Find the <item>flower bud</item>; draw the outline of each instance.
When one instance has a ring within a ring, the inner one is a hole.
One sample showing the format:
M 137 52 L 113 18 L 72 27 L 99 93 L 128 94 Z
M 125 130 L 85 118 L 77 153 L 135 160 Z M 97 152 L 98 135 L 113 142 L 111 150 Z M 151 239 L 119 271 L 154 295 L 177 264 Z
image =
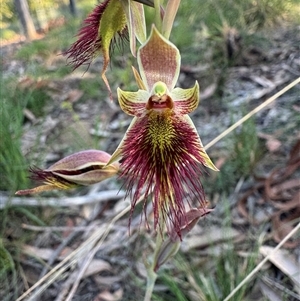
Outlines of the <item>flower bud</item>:
M 158 254 L 155 259 L 154 269 L 155 273 L 160 267 L 162 265 L 171 257 L 175 255 L 178 251 L 180 247 L 182 237 L 186 235 L 197 223 L 201 217 L 206 215 L 210 213 L 213 209 L 198 208 L 193 208 L 182 217 L 180 223 L 180 235 L 175 231 L 175 227 L 173 230 L 169 235 L 169 236 L 163 243 Z
M 30 169 L 31 173 L 32 173 L 31 178 L 37 181 L 42 181 L 44 185 L 31 189 L 17 191 L 15 194 L 22 195 L 57 189 L 69 189 L 78 186 L 95 184 L 113 176 L 119 171 L 119 165 L 117 162 L 107 165 L 111 157 L 112 156 L 103 151 L 95 150 L 86 150 L 68 156 L 58 161 L 47 169 L 43 170 L 35 168 Z

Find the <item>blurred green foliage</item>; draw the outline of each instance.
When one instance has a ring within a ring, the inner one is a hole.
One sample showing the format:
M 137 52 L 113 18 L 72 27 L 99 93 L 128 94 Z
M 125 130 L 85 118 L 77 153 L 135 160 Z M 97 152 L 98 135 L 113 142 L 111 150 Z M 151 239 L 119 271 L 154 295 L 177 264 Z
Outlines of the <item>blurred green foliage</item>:
M 43 10 L 48 10 L 48 13 L 50 10 L 52 15 L 55 10 L 56 10 L 62 5 L 66 6 L 68 5 L 68 1 L 52 0 L 27 0 L 29 7 L 30 11 L 32 14 L 36 14 L 36 12 Z M 3 24 L 16 21 L 17 19 L 16 13 L 14 5 L 14 1 L 10 0 L 1 0 L 1 6 L 0 17 L 2 24 Z
M 216 173 L 216 177 L 210 178 L 205 178 L 204 185 L 208 194 L 212 194 L 218 192 L 227 194 L 235 188 L 235 186 L 242 177 L 246 178 L 251 176 L 253 170 L 261 157 L 262 157 L 264 149 L 260 143 L 257 134 L 255 119 L 252 118 L 245 122 L 228 137 L 226 139 L 226 154 L 224 154 L 225 162 L 221 167 L 219 172 Z
M 27 174 L 27 167 L 26 160 L 23 156 L 21 148 L 21 139 L 23 132 L 23 123 L 24 117 L 23 110 L 26 106 L 22 97 L 17 96 L 15 86 L 16 80 L 12 78 L 4 79 L 1 76 L 1 83 L 0 122 L 0 135 L 1 139 L 0 156 L 0 173 L 1 177 L 0 186 L 0 190 L 10 190 L 14 191 L 18 188 L 25 188 L 28 183 Z
M 172 265 L 177 267 L 175 269 L 163 267 L 158 273 L 159 274 L 158 283 L 166 287 L 165 291 L 154 294 L 153 300 L 158 301 L 170 301 L 174 300 L 187 301 L 195 300 L 208 301 L 217 301 L 224 300 L 230 293 L 255 267 L 259 254 L 258 250 L 259 246 L 259 241 L 250 241 L 250 238 L 243 246 L 239 246 L 240 250 L 238 250 L 233 241 L 229 239 L 226 243 L 216 245 L 212 242 L 210 246 L 206 248 L 208 255 L 203 254 L 201 259 L 199 256 L 199 250 L 195 249 L 185 253 L 179 252 L 173 260 Z M 243 301 L 248 300 L 247 295 L 251 290 L 254 281 L 250 282 L 242 287 L 231 299 L 235 301 Z M 231 228 L 231 223 L 230 206 L 228 202 L 225 202 L 226 212 L 219 231 L 223 232 L 223 237 L 227 236 L 226 230 Z

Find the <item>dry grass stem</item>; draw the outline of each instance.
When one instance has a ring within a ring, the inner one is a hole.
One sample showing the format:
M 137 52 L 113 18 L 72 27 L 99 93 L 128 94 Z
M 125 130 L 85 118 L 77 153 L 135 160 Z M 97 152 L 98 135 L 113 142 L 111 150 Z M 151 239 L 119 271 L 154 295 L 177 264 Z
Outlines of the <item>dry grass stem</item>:
M 0 195 L 0 209 L 4 209 L 6 205 L 13 206 L 40 206 L 45 207 L 49 206 L 58 207 L 65 207 L 85 205 L 122 199 L 125 195 L 125 191 L 115 190 L 108 190 L 82 196 L 67 197 L 55 198 L 41 198 L 37 199 L 36 197 L 25 198 L 21 197 L 11 197 Z
M 72 227 L 66 226 L 35 226 L 26 224 L 22 224 L 22 228 L 25 229 L 37 232 L 42 232 L 46 231 L 48 232 L 61 231 L 59 232 L 68 231 L 76 232 L 85 231 L 89 231 L 95 228 L 95 225 L 89 226 L 76 226 Z
M 298 77 L 298 78 L 275 94 L 271 97 L 269 98 L 260 105 L 258 106 L 243 117 L 231 126 L 210 142 L 203 148 L 206 150 L 208 149 L 222 139 L 235 129 L 261 110 L 265 108 L 279 97 L 295 86 L 299 83 L 300 83 L 300 77 Z
M 71 266 L 76 265 L 80 258 L 83 258 L 87 253 L 91 252 L 88 259 L 82 267 L 80 277 L 81 277 L 89 264 L 93 258 L 93 257 L 109 233 L 114 224 L 122 217 L 130 211 L 131 207 L 132 206 L 128 206 L 113 218 L 109 224 L 105 224 L 102 228 L 99 229 L 88 239 L 78 248 L 70 254 L 61 262 L 56 266 L 37 282 L 28 290 L 15 301 L 21 301 L 41 285 L 44 283 L 44 285 L 34 292 L 32 296 L 27 301 L 32 301 L 44 290 L 58 278 L 65 271 Z M 143 200 L 143 196 L 141 196 L 137 203 L 141 202 Z M 78 287 L 77 286 L 75 281 L 74 286 Z M 93 256 L 90 256 L 92 254 Z
M 252 277 L 258 272 L 260 271 L 260 270 L 263 266 L 284 244 L 286 242 L 300 229 L 300 223 L 298 223 L 298 225 L 275 247 L 273 251 L 266 256 L 256 267 L 256 268 L 252 270 L 252 272 L 248 274 L 246 278 L 233 290 L 231 292 L 223 301 L 229 301 L 231 297 L 233 297 L 238 290 L 244 285 L 248 282 L 249 282 Z

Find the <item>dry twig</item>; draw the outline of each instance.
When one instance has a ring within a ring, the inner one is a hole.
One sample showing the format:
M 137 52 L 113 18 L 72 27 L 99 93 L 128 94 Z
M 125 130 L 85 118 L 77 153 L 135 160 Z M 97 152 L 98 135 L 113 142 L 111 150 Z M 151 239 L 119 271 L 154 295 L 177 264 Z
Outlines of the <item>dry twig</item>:
M 13 206 L 39 206 L 44 207 L 48 206 L 59 207 L 64 207 L 77 206 L 97 203 L 102 202 L 112 201 L 122 199 L 125 195 L 125 191 L 115 190 L 108 190 L 82 196 L 67 197 L 55 198 L 40 198 L 38 199 L 34 197 L 27 198 L 21 197 L 11 197 L 4 195 L 0 195 L 0 209 L 3 209 L 6 205 Z

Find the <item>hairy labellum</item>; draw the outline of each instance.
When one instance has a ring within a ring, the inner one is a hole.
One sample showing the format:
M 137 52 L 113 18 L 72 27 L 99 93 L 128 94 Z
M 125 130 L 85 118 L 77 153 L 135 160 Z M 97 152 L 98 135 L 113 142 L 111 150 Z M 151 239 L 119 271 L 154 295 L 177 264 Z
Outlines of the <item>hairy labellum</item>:
M 148 197 L 152 196 L 155 229 L 162 219 L 167 226 L 170 234 L 175 231 L 181 239 L 182 220 L 186 217 L 185 201 L 186 197 L 190 204 L 195 200 L 205 209 L 206 204 L 204 192 L 200 179 L 203 166 L 217 170 L 204 150 L 199 136 L 188 114 L 197 108 L 199 101 L 199 87 L 197 81 L 191 89 L 174 88 L 179 75 L 180 65 L 180 55 L 178 49 L 166 39 L 153 27 L 150 37 L 144 45 L 138 50 L 138 60 L 141 76 L 134 68 L 134 74 L 141 89 L 136 92 L 129 92 L 118 89 L 118 99 L 121 107 L 124 112 L 134 117 L 122 141 L 110 160 L 112 162 L 120 158 L 120 175 L 124 180 L 128 193 L 132 198 L 132 213 L 138 199 L 144 194 L 145 202 Z

